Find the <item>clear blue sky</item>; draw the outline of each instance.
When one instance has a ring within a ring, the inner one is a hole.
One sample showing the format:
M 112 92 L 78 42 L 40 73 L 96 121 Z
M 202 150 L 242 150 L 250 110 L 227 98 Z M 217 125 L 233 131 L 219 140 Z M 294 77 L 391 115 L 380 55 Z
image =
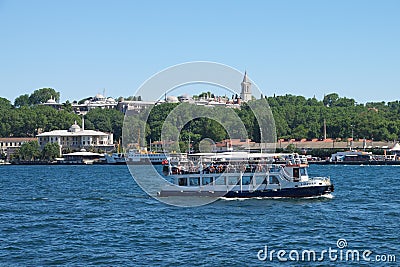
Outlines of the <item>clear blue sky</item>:
M 61 92 L 61 100 L 77 100 L 100 93 L 106 88 L 106 95 L 114 97 L 132 95 L 147 78 L 166 67 L 188 61 L 214 61 L 229 65 L 243 71 L 247 69 L 249 75 L 266 95 L 289 93 L 309 97 L 315 96 L 320 99 L 327 93 L 336 92 L 343 96 L 355 98 L 358 102 L 400 100 L 400 1 L 194 1 L 53 1 L 10 1 L 0 0 L 0 96 L 13 100 L 20 95 L 44 87 L 51 87 Z

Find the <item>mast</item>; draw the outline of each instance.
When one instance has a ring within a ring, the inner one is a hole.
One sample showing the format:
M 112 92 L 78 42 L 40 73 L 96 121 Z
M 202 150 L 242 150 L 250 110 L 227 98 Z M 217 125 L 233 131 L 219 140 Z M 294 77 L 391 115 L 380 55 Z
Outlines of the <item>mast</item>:
M 190 154 L 190 148 L 191 140 L 190 129 L 189 131 L 189 136 L 188 143 L 189 141 L 188 148 L 188 154 Z
M 138 147 L 137 147 L 140 152 L 140 126 L 138 129 Z

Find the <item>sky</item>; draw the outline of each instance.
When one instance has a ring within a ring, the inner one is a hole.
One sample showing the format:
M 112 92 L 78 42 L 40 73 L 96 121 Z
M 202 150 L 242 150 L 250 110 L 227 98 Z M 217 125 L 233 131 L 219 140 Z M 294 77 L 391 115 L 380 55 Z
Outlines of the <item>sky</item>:
M 132 96 L 144 81 L 161 70 L 177 64 L 193 61 L 210 61 L 228 65 L 242 72 L 246 70 L 251 80 L 255 82 L 266 96 L 292 94 L 322 99 L 325 94 L 335 92 L 344 97 L 353 98 L 360 102 L 400 100 L 400 1 L 356 1 L 307 1 L 284 0 L 278 1 L 173 1 L 100 1 L 74 1 L 44 1 L 0 0 L 0 96 L 14 101 L 17 96 L 45 87 L 52 87 L 61 93 L 61 101 L 82 99 L 104 91 L 107 97 Z M 150 93 L 144 100 L 153 100 Z

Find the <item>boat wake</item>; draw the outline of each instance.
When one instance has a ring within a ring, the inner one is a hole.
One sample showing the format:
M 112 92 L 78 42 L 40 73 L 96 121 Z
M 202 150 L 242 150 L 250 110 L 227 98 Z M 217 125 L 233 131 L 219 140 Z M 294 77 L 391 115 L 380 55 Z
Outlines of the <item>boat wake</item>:
M 242 201 L 255 199 L 259 200 L 263 200 L 270 199 L 268 200 L 275 199 L 333 199 L 334 197 L 333 195 L 329 193 L 330 194 L 326 194 L 318 196 L 304 197 L 299 198 L 285 197 L 259 197 L 241 198 L 234 198 L 220 197 L 219 199 L 226 201 Z
M 319 199 L 321 198 L 332 199 L 335 197 L 330 193 L 328 194 L 326 194 L 318 196 L 305 197 L 301 199 Z

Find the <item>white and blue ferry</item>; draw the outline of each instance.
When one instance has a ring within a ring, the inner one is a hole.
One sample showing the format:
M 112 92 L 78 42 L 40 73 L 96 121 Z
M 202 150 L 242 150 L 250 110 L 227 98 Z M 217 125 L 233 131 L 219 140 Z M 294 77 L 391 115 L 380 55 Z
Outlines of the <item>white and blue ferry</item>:
M 288 198 L 315 197 L 331 194 L 334 190 L 334 187 L 329 177 L 319 177 L 309 178 L 307 171 L 308 164 L 295 153 L 290 154 L 241 153 L 229 152 L 231 153 L 211 154 L 195 154 L 189 156 L 190 160 L 180 165 L 175 165 L 170 162 L 166 161 L 163 168 L 164 173 L 169 177 L 172 182 L 162 188 L 158 193 L 159 197 L 182 196 L 200 196 L 234 198 L 252 198 L 256 197 L 267 198 L 283 197 Z

